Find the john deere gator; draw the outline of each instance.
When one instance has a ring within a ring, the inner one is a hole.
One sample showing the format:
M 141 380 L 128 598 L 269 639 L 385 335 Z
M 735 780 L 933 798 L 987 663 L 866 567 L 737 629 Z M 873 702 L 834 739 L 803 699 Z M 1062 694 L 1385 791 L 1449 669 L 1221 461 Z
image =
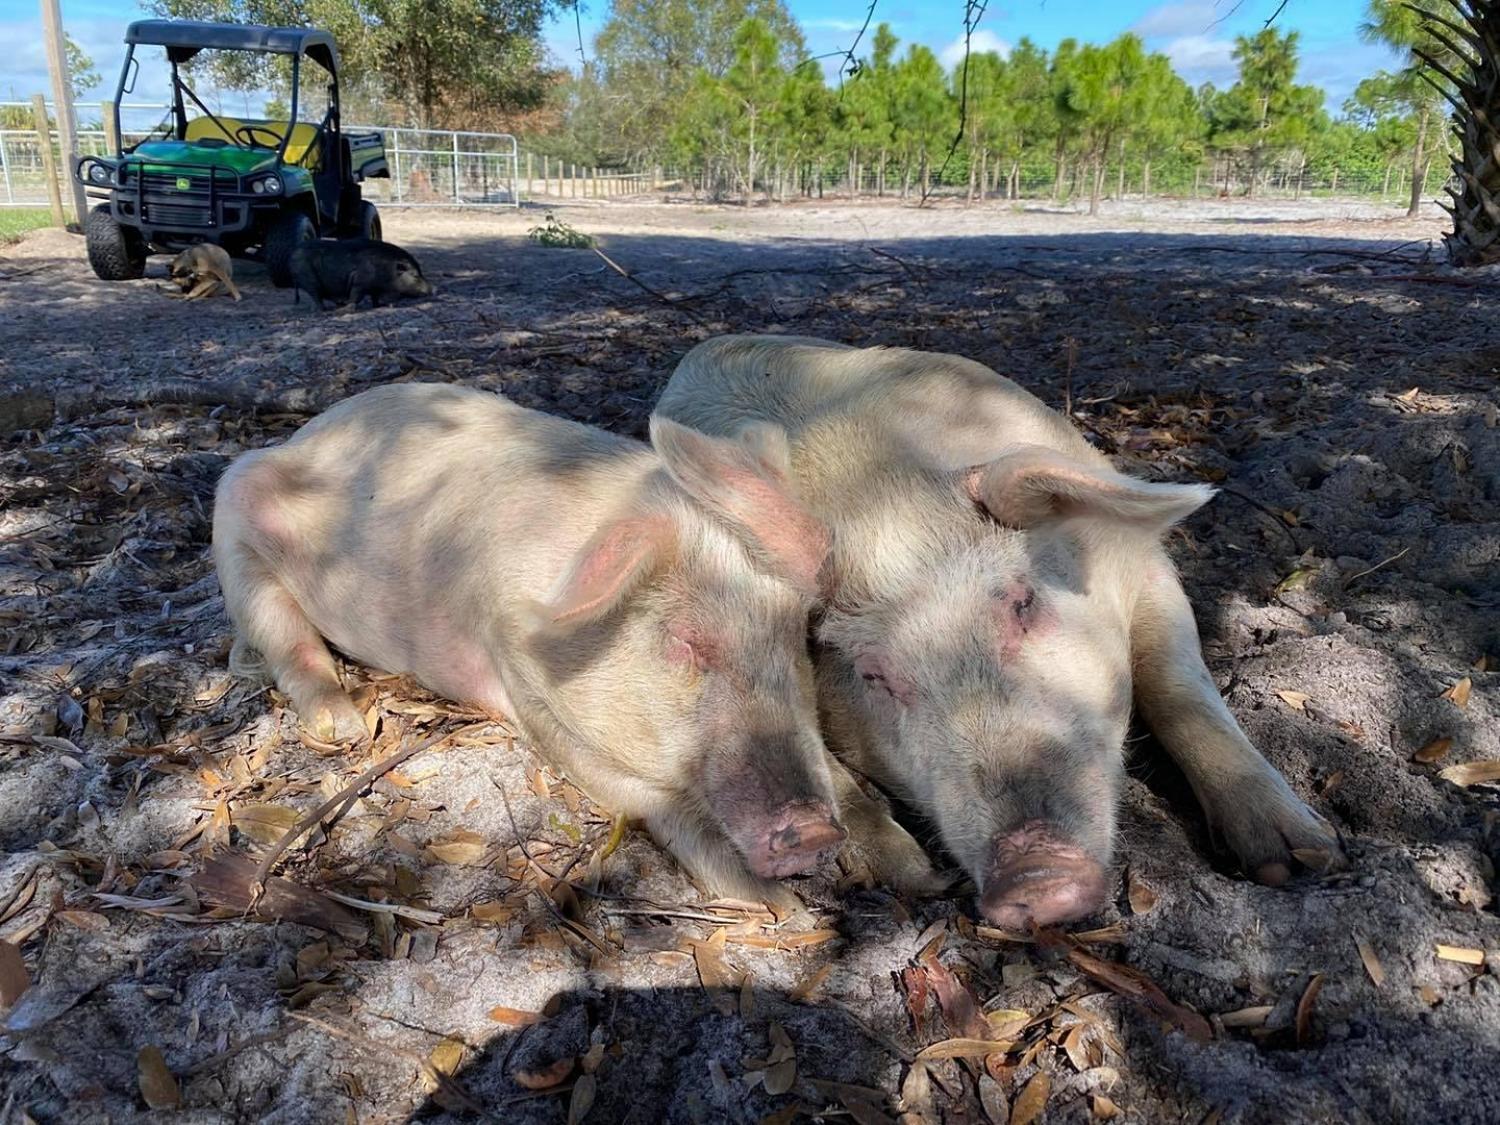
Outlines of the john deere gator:
M 374 205 L 360 196 L 364 180 L 390 176 L 381 134 L 344 132 L 340 122 L 339 57 L 332 35 L 321 30 L 162 20 L 132 22 L 124 36 L 127 49 L 115 102 L 115 136 L 120 136 L 118 106 L 134 87 L 138 69 L 137 46 L 161 46 L 171 69 L 172 104 L 164 120 L 147 138 L 109 157 L 85 156 L 75 161 L 74 174 L 97 204 L 86 218 L 85 230 L 89 262 L 100 279 L 121 280 L 142 277 L 149 253 L 172 253 L 198 242 L 214 242 L 234 256 L 263 259 L 276 286 L 290 285 L 290 256 L 300 243 L 317 238 L 380 238 L 380 220 Z M 290 107 L 286 119 L 232 117 L 209 109 L 186 81 L 181 68 L 205 49 L 290 56 Z M 317 125 L 297 119 L 303 67 L 310 63 L 327 75 L 328 106 Z

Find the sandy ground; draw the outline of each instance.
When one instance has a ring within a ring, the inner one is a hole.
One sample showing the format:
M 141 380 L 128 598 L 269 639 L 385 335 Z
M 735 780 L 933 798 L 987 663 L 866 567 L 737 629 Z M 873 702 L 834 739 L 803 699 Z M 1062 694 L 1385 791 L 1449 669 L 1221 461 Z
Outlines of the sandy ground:
M 163 295 L 164 257 L 140 283 L 96 282 L 76 237 L 42 231 L 0 252 L 0 402 L 27 403 L 29 429 L 0 443 L 0 928 L 0 996 L 12 1001 L 0 1046 L 0 1120 L 127 1121 L 177 1101 L 176 1120 L 300 1122 L 442 1120 L 665 1122 L 794 1120 L 1063 1121 L 1426 1122 L 1500 1121 L 1500 926 L 1495 906 L 1500 790 L 1441 770 L 1500 758 L 1500 446 L 1495 277 L 1457 278 L 1438 265 L 1438 218 L 1322 201 L 1123 204 L 1094 219 L 1037 208 L 917 208 L 829 201 L 781 208 L 721 208 L 642 201 L 556 208 L 637 280 L 625 279 L 593 254 L 528 245 L 543 212 L 387 213 L 387 236 L 415 250 L 442 292 L 419 305 L 316 314 L 241 265 L 245 301 L 183 305 Z M 637 436 L 672 365 L 694 342 L 723 331 L 777 331 L 959 352 L 999 369 L 1074 417 L 1121 464 L 1155 478 L 1215 481 L 1222 494 L 1172 538 L 1218 684 L 1254 742 L 1347 837 L 1352 868 L 1272 890 L 1246 883 L 1217 855 L 1179 775 L 1146 736 L 1132 739 L 1117 888 L 1089 951 L 1210 1019 L 1209 1042 L 1104 987 L 1062 954 L 976 932 L 965 899 L 903 904 L 849 873 L 798 882 L 812 921 L 705 903 L 668 857 L 636 830 L 610 851 L 610 818 L 537 763 L 506 731 L 398 682 L 349 669 L 382 722 L 379 750 L 362 757 L 306 741 L 277 694 L 227 676 L 228 629 L 208 556 L 211 491 L 228 458 L 289 435 L 313 409 L 371 385 L 407 379 L 461 382 Z M 281 864 L 289 879 L 376 905 L 311 907 L 331 930 L 217 910 L 202 867 L 215 851 L 255 852 L 390 748 L 443 735 Z M 969 1001 L 998 1016 L 1013 1047 L 970 1059 L 912 1062 L 928 1043 L 975 1031 Z

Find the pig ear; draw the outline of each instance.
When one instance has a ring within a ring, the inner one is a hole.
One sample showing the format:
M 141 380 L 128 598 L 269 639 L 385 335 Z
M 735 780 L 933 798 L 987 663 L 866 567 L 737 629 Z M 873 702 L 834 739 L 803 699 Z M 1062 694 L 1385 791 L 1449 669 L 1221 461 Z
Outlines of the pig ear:
M 1018 445 L 989 463 L 967 471 L 964 482 L 971 497 L 1004 526 L 1026 528 L 1059 518 L 1080 517 L 1118 521 L 1158 534 L 1211 499 L 1214 489 L 1205 485 L 1181 485 L 1140 481 L 1108 468 L 1087 464 L 1045 446 Z
M 530 607 L 534 626 L 543 629 L 564 629 L 598 620 L 615 608 L 628 594 L 666 561 L 676 543 L 676 528 L 666 516 L 634 516 L 606 525 L 582 548 L 544 602 Z
M 814 598 L 820 594 L 819 575 L 831 542 L 828 530 L 796 500 L 790 481 L 790 453 L 784 429 L 761 422 L 744 428 L 734 439 L 715 438 L 658 416 L 651 417 L 651 440 L 673 479 L 693 497 L 749 535 L 750 542 L 777 573 L 794 583 L 806 596 Z

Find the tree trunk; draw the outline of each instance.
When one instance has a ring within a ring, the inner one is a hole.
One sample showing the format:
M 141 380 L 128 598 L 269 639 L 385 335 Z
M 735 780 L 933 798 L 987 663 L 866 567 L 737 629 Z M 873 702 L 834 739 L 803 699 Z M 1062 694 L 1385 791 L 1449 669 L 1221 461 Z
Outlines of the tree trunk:
M 973 204 L 976 194 L 976 180 L 979 174 L 979 163 L 975 160 L 973 150 L 970 154 L 966 200 L 966 207 Z
M 1055 162 L 1054 179 L 1050 198 L 1055 202 L 1060 199 L 1063 181 L 1065 173 L 1065 154 L 1060 140 L 1055 151 Z
M 1118 180 L 1118 199 L 1123 201 L 1126 193 L 1126 149 L 1124 140 L 1122 139 L 1120 147 L 1120 166 Z
M 1103 153 L 1095 156 L 1095 164 L 1090 195 L 1089 208 L 1089 215 L 1097 214 L 1106 168 Z
M 887 149 L 881 148 L 879 158 L 879 164 L 877 170 L 877 198 L 883 198 L 885 194 L 887 159 Z
M 1429 122 L 1428 110 L 1424 107 L 1418 117 L 1418 128 L 1412 164 L 1411 189 L 1407 217 L 1412 218 L 1419 216 L 1422 195 L 1425 187 L 1427 162 L 1426 149 L 1426 136 Z
M 1149 199 L 1151 193 L 1150 180 L 1151 163 L 1148 158 L 1143 162 L 1142 177 L 1142 193 L 1143 199 Z

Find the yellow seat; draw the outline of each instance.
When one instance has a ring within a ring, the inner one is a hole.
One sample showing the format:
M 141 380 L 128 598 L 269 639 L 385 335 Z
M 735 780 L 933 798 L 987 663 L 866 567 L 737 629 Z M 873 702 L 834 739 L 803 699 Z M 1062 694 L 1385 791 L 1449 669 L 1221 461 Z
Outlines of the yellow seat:
M 233 133 L 240 127 L 240 122 L 235 119 L 221 116 L 217 118 L 206 116 L 197 117 L 188 122 L 184 139 L 190 142 L 206 139 L 221 139 L 230 143 L 236 143 Z
M 205 139 L 223 139 L 232 143 L 243 143 L 243 139 L 233 135 L 244 125 L 254 126 L 257 139 L 264 142 L 267 133 L 282 138 L 290 124 L 292 132 L 285 156 L 286 162 L 300 165 L 314 171 L 318 167 L 321 152 L 318 143 L 318 129 L 308 123 L 249 119 L 242 121 L 220 115 L 217 120 L 207 116 L 201 116 L 189 121 L 184 138 L 189 141 Z

